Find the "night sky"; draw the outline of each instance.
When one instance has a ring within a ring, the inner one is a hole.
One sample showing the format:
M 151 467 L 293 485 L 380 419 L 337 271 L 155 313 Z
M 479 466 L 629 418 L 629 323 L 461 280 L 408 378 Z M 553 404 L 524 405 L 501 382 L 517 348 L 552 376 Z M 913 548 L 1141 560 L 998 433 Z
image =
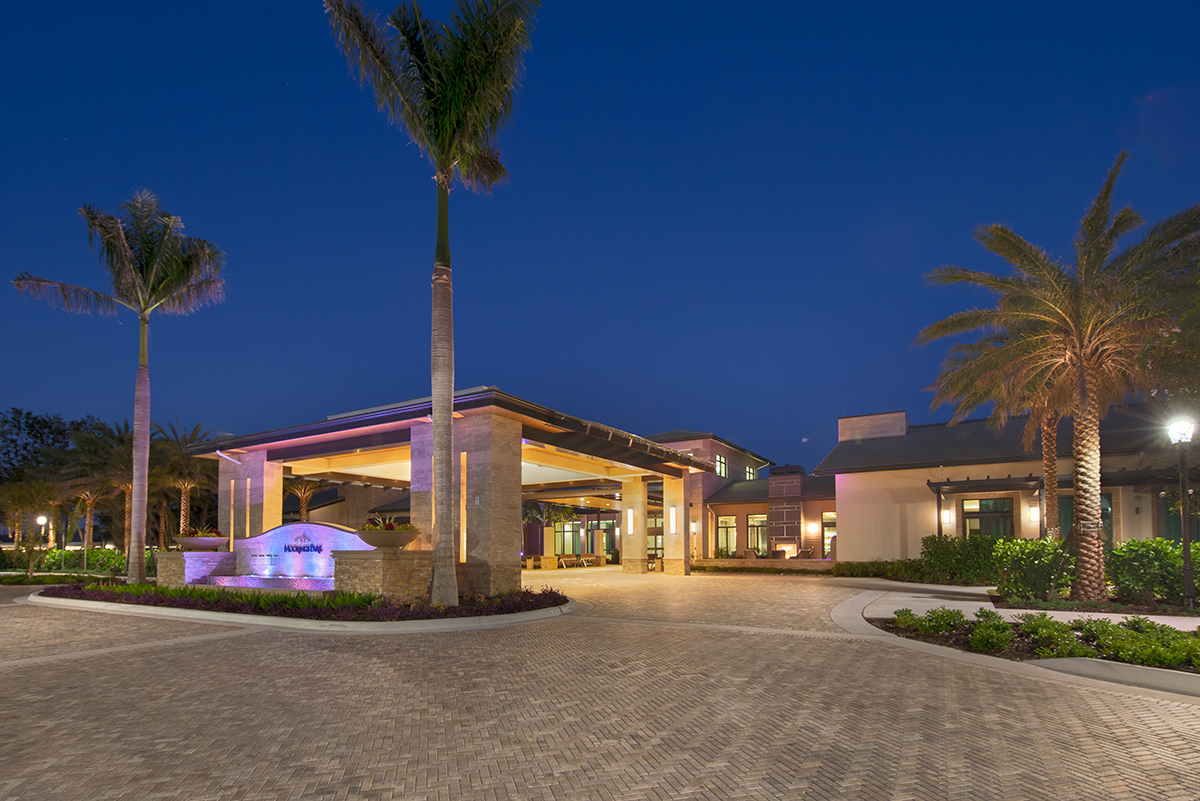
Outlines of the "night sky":
M 959 309 L 990 302 L 988 295 L 926 285 L 923 275 L 944 264 L 1004 269 L 971 238 L 976 225 L 1001 221 L 1056 255 L 1067 257 L 1077 223 L 1121 148 L 1132 152 L 1116 196 L 1152 222 L 1200 201 L 1200 3 L 984 4 L 614 3 L 548 0 L 539 15 L 513 122 L 498 142 L 512 181 L 485 197 L 458 190 L 451 197 L 458 389 L 485 384 L 567 413 L 645 435 L 676 428 L 708 430 L 773 460 L 812 467 L 834 446 L 838 416 L 905 409 L 914 423 L 947 420 L 950 410 L 929 411 L 931 385 L 949 344 L 911 345 L 919 329 Z M 0 36 L 0 275 L 9 280 L 20 271 L 108 290 L 77 209 L 86 202 L 110 211 L 146 186 L 188 229 L 226 251 L 227 301 L 187 317 L 151 317 L 152 418 L 241 434 L 323 419 L 325 415 L 427 395 L 435 199 L 431 167 L 356 82 L 334 42 L 319 1 L 133 2 L 11 5 Z M 129 311 L 112 318 L 70 315 L 8 288 L 0 292 L 0 406 L 117 421 L 132 417 L 138 327 Z M 451 3 L 428 2 L 426 13 L 442 19 Z

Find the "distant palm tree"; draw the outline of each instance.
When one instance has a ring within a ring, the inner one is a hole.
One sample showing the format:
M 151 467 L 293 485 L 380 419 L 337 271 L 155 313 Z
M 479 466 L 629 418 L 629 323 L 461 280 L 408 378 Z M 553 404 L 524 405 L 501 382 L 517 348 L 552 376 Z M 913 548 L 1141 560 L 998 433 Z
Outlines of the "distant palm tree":
M 162 211 L 157 198 L 147 190 L 142 190 L 120 207 L 123 216 L 106 214 L 88 205 L 79 209 L 88 227 L 90 245 L 98 246 L 101 259 L 112 282 L 112 294 L 32 276 L 24 271 L 13 282 L 18 290 L 72 312 L 112 314 L 122 305 L 136 313 L 139 323 L 139 357 L 135 390 L 130 548 L 127 552 L 127 575 L 144 582 L 146 574 L 144 558 L 150 427 L 150 388 L 148 358 L 148 330 L 151 313 L 157 310 L 174 314 L 189 314 L 201 306 L 223 300 L 223 278 L 219 277 L 224 255 L 208 241 L 184 236 L 181 219 Z
M 167 429 L 154 424 L 154 437 L 160 439 L 168 446 L 164 451 L 166 461 L 165 470 L 167 482 L 179 492 L 179 536 L 186 536 L 190 528 L 191 492 L 197 489 L 208 489 L 215 486 L 216 476 L 213 462 L 195 458 L 188 452 L 190 448 L 210 438 L 211 434 L 203 429 L 200 423 L 189 429 L 176 422 L 168 423 Z
M 431 354 L 434 496 L 436 526 L 435 563 L 431 593 L 432 602 L 456 606 L 458 595 L 453 559 L 452 521 L 457 502 L 453 481 L 452 412 L 454 361 L 451 264 L 448 228 L 450 187 L 455 178 L 472 191 L 485 191 L 508 176 L 493 141 L 508 119 L 539 0 L 459 0 L 449 23 L 431 23 L 416 2 L 400 4 L 388 19 L 389 33 L 354 0 L 324 0 L 334 36 L 362 83 L 371 83 L 379 109 L 385 111 L 391 121 L 402 126 L 434 166 L 437 197 L 437 227 L 433 279 Z
M 308 480 L 301 478 L 291 478 L 284 481 L 284 489 L 285 495 L 293 495 L 297 497 L 299 504 L 299 522 L 308 522 L 310 502 L 314 494 L 326 488 L 325 482 Z
M 1118 241 L 1143 224 L 1141 217 L 1129 207 L 1112 213 L 1111 195 L 1126 154 L 1121 152 L 1083 220 L 1074 244 L 1075 263 L 1063 265 L 1000 224 L 981 227 L 975 238 L 1010 264 L 1016 274 L 1005 276 L 947 266 L 929 275 L 934 284 L 965 284 L 985 288 L 998 296 L 996 308 L 961 311 L 921 331 L 918 342 L 983 330 L 994 336 L 995 349 L 987 353 L 988 365 L 979 375 L 992 384 L 978 391 L 990 399 L 1028 401 L 1037 423 L 1049 420 L 1051 415 L 1070 415 L 1074 420 L 1075 525 L 1072 540 L 1077 566 L 1071 597 L 1080 600 L 1107 599 L 1101 531 L 1100 454 L 1099 423 L 1112 403 L 1122 402 L 1131 394 L 1159 386 L 1158 375 L 1145 356 L 1158 338 L 1175 325 L 1175 308 L 1169 292 L 1162 291 L 1169 276 L 1196 270 L 1200 249 L 1200 204 L 1150 227 L 1142 239 L 1117 252 Z M 1010 382 L 1015 390 L 998 382 Z

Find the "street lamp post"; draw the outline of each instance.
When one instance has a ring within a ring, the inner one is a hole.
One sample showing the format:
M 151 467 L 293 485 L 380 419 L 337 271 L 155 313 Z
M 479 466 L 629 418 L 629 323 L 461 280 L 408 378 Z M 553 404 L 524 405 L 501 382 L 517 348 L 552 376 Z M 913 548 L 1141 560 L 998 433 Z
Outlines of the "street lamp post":
M 1195 607 L 1195 589 L 1191 550 L 1186 460 L 1186 447 L 1191 441 L 1194 430 L 1194 423 L 1190 420 L 1183 419 L 1172 422 L 1168 427 L 1168 432 L 1171 442 L 1177 445 L 1179 457 L 1180 507 L 1180 517 L 1182 540 L 1183 574 L 1183 609 L 1190 610 Z

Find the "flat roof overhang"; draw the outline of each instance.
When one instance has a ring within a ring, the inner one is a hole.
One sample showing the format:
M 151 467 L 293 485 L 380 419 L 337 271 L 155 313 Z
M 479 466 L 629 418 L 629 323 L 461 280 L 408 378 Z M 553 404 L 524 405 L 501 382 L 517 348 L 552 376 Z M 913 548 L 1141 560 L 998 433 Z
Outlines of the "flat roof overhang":
M 493 387 L 480 387 L 455 393 L 454 417 L 491 413 L 517 420 L 522 424 L 522 483 L 547 490 L 555 486 L 569 490 L 571 498 L 590 497 L 582 492 L 583 484 L 591 484 L 598 498 L 618 491 L 622 480 L 652 480 L 663 477 L 680 477 L 689 472 L 715 472 L 715 465 L 701 458 L 604 425 L 567 415 L 505 393 Z M 328 417 L 325 421 L 255 434 L 219 438 L 190 449 L 193 455 L 208 458 L 251 451 L 266 451 L 266 459 L 283 463 L 290 474 L 343 482 L 406 487 L 411 477 L 411 428 L 430 419 L 431 401 L 425 398 Z
M 1036 491 L 1043 489 L 1043 477 L 1032 475 L 1025 477 L 988 478 L 938 482 L 926 481 L 927 485 L 934 494 L 957 494 L 973 492 Z M 1123 470 L 1101 472 L 1101 488 L 1125 486 L 1149 486 L 1166 481 L 1177 481 L 1177 475 L 1161 470 Z M 1073 475 L 1058 476 L 1058 486 L 1060 490 L 1073 490 Z

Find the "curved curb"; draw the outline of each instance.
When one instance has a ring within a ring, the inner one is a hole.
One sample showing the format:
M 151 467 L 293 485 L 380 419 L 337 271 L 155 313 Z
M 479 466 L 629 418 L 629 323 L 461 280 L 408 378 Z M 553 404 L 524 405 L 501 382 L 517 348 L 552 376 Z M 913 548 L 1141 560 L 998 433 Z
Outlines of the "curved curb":
M 199 623 L 319 633 L 368 634 L 441 633 L 508 627 L 557 618 L 575 611 L 576 603 L 572 598 L 563 606 L 510 614 L 410 621 L 346 621 L 281 618 L 256 615 L 170 608 L 40 596 L 40 591 L 17 601 L 30 604 L 85 611 L 187 621 Z

